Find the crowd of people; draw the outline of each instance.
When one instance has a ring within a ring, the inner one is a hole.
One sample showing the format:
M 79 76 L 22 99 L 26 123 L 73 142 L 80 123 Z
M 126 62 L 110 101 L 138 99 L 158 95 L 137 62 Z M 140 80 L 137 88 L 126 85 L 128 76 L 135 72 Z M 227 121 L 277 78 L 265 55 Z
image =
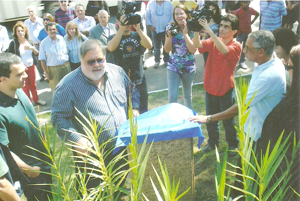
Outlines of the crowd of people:
M 127 119 L 128 97 L 131 95 L 134 116 L 148 111 L 148 99 L 147 82 L 144 71 L 143 57 L 146 50 L 150 53 L 154 52 L 155 68 L 160 67 L 161 49 L 163 46 L 163 61 L 167 71 L 168 103 L 177 102 L 180 80 L 183 88 L 184 105 L 192 110 L 192 86 L 196 68 L 194 55 L 196 51 L 203 55 L 205 62 L 204 81 L 206 114 L 188 118 L 193 122 L 206 123 L 209 138 L 200 151 L 207 152 L 214 150 L 219 143 L 219 121 L 223 121 L 230 156 L 235 156 L 239 143 L 236 132 L 234 118 L 238 113 L 238 108 L 235 103 L 234 74 L 236 68 L 247 68 L 245 60 L 256 63 L 249 86 L 246 102 L 251 100 L 249 116 L 245 124 L 245 132 L 251 131 L 254 142 L 258 144 L 259 149 L 263 150 L 269 141 L 274 145 L 279 135 L 285 128 L 285 137 L 294 130 L 299 140 L 299 66 L 300 48 L 298 35 L 291 30 L 293 23 L 298 20 L 295 16 L 299 13 L 299 1 L 260 1 L 260 13 L 250 7 L 250 1 L 229 1 L 225 2 L 219 1 L 179 1 L 155 0 L 141 2 L 141 9 L 138 13 L 141 17 L 141 23 L 130 24 L 126 16 L 118 11 L 116 23 L 109 23 L 110 11 L 105 1 L 91 1 L 86 6 L 78 4 L 73 8 L 68 5 L 68 0 L 59 0 L 60 7 L 54 14 L 44 13 L 42 18 L 38 17 L 34 6 L 27 7 L 29 17 L 25 22 L 19 21 L 13 27 L 13 40 L 9 41 L 6 28 L 0 25 L 0 148 L 0 184 L 6 187 L 0 189 L 0 199 L 13 198 L 20 201 L 19 196 L 23 191 L 28 200 L 48 200 L 47 196 L 51 197 L 50 185 L 31 185 L 35 184 L 52 184 L 52 177 L 39 171 L 50 172 L 50 166 L 28 156 L 29 155 L 48 161 L 42 153 L 46 151 L 39 137 L 40 133 L 23 117 L 27 117 L 35 127 L 39 127 L 33 106 L 47 104 L 37 95 L 35 68 L 37 69 L 42 81 L 48 80 L 53 97 L 51 111 L 51 121 L 61 139 L 79 144 L 75 149 L 77 154 L 86 153 L 91 144 L 88 139 L 77 133 L 84 133 L 83 127 L 76 119 L 80 112 L 83 116 L 94 119 L 101 125 L 105 122 L 103 131 L 98 140 L 102 143 L 113 137 L 116 131 Z M 211 11 L 211 18 L 201 18 L 196 22 L 203 28 L 198 31 L 188 30 L 188 21 L 191 17 L 191 10 L 204 9 Z M 252 32 L 251 26 L 260 16 L 260 30 Z M 17 181 L 21 181 L 22 188 L 16 190 L 11 187 Z M 95 180 L 88 185 L 92 187 L 99 184 L 101 180 Z M 293 182 L 293 187 L 298 193 L 299 187 L 298 182 Z M 226 8 L 226 14 L 222 16 L 221 11 L 222 6 Z M 26 146 L 38 149 L 39 153 L 33 151 Z M 82 163 L 77 163 L 76 169 L 82 167 Z M 113 143 L 106 148 L 114 147 Z M 21 171 L 13 167 L 19 166 Z

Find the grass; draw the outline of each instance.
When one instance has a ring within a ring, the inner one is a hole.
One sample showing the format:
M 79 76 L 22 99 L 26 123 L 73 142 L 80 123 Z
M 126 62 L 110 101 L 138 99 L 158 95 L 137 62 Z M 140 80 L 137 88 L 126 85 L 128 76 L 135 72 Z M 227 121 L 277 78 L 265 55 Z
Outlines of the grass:
M 216 158 L 214 150 L 205 154 L 200 152 L 197 146 L 198 139 L 194 139 L 194 154 L 195 176 L 195 196 L 196 200 L 206 201 L 215 200 L 217 199 L 214 180 L 214 176 L 216 172 Z M 205 91 L 202 85 L 194 85 L 193 88 L 193 108 L 198 114 L 205 115 Z M 164 105 L 168 103 L 168 93 L 169 92 L 165 91 L 149 94 L 148 104 L 149 110 Z M 223 158 L 223 154 L 225 150 L 226 142 L 225 138 L 225 134 L 221 121 L 220 123 L 220 142 L 218 150 L 219 150 L 221 161 Z M 73 166 L 72 158 L 66 158 L 67 154 L 66 150 L 64 161 L 70 164 L 68 172 L 73 172 L 74 164 Z M 49 123 L 48 128 L 52 137 L 58 138 L 51 124 Z M 50 113 L 47 114 L 39 115 L 38 118 L 45 119 L 50 122 Z M 233 157 L 229 157 L 227 161 L 235 165 L 237 160 L 238 156 Z M 178 102 L 183 104 L 182 90 L 180 88 L 179 93 Z M 208 137 L 207 131 L 205 125 L 202 125 L 202 130 L 206 140 Z M 56 140 L 59 144 L 57 147 L 59 148 L 63 142 L 59 139 Z M 236 117 L 236 125 L 238 119 Z M 22 199 L 26 201 L 26 198 Z M 204 140 L 204 145 L 206 142 Z

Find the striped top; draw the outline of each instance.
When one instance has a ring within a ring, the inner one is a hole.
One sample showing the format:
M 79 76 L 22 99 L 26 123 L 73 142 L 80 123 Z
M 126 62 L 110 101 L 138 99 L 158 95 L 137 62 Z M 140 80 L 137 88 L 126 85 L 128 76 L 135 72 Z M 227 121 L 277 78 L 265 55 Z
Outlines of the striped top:
M 101 90 L 90 81 L 82 72 L 81 67 L 78 68 L 67 75 L 59 82 L 54 92 L 51 110 L 51 120 L 54 127 L 57 126 L 57 134 L 63 139 L 66 134 L 66 141 L 76 142 L 83 137 L 74 132 L 84 133 L 82 126 L 75 118 L 75 116 L 88 126 L 78 112 L 79 111 L 89 120 L 89 116 L 99 124 L 98 130 L 99 132 L 101 125 L 105 127 L 99 137 L 99 143 L 106 141 L 116 133 L 118 127 L 122 125 L 127 119 L 127 113 L 129 89 L 129 80 L 126 74 L 122 68 L 113 64 L 106 63 L 105 84 L 105 90 Z M 138 108 L 139 104 L 139 93 L 134 87 L 133 83 L 130 80 L 130 89 L 135 89 L 132 93 L 132 100 L 133 108 Z
M 256 16 L 257 14 L 257 10 L 256 12 L 253 8 L 249 7 L 248 11 L 244 11 L 242 8 L 242 7 L 237 10 L 236 10 L 234 14 L 238 17 L 239 21 L 239 28 L 242 33 L 244 33 L 248 34 L 252 32 L 251 25 L 251 17 L 252 15 Z
M 288 15 L 285 7 L 285 3 L 282 1 L 270 1 L 272 2 L 264 1 L 260 1 L 260 7 L 261 19 L 260 30 L 267 30 L 272 31 L 276 29 L 277 28 L 281 27 L 281 22 L 282 16 Z
M 65 28 L 67 23 L 72 20 L 76 17 L 74 9 L 70 7 L 69 8 L 68 6 L 67 11 L 62 11 L 60 7 L 59 9 L 55 11 L 54 15 L 55 19 L 55 22 L 59 24 L 64 28 Z
M 88 40 L 88 39 L 85 35 L 81 34 L 82 38 L 80 41 L 78 40 L 77 36 L 72 40 L 67 40 L 68 35 L 65 35 L 64 38 L 66 42 L 68 51 L 69 59 L 70 62 L 75 63 L 80 63 L 79 54 L 79 48 L 83 41 Z

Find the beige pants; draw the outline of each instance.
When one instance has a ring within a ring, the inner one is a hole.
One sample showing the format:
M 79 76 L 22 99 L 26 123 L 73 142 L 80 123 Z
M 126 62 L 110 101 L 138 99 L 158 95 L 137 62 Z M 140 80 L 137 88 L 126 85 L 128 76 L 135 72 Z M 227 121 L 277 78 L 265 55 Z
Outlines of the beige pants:
M 49 82 L 52 94 L 53 94 L 56 86 L 62 78 L 70 72 L 71 72 L 71 70 L 69 62 L 67 62 L 67 63 L 61 66 L 57 67 L 51 67 L 47 66 L 47 68 L 48 72 L 51 77 L 51 81 L 50 79 Z

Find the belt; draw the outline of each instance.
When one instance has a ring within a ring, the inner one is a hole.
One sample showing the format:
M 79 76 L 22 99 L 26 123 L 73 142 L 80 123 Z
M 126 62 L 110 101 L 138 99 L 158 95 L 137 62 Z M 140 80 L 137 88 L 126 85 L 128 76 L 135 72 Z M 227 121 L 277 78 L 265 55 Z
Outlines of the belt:
M 64 66 L 70 63 L 69 62 L 68 60 L 67 62 L 66 62 L 63 64 L 55 66 L 49 66 L 47 67 L 55 68 Z

